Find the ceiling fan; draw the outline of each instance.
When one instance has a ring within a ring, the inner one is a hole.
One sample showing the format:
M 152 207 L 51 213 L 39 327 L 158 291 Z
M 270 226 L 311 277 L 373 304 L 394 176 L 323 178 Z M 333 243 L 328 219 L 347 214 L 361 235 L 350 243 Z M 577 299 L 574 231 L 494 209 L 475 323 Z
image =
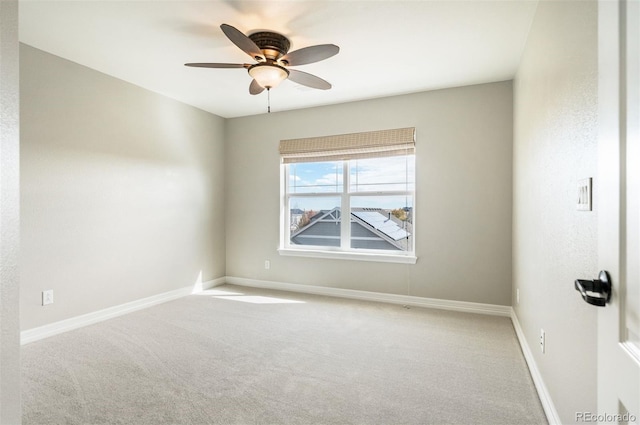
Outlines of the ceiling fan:
M 339 47 L 332 44 L 317 45 L 299 49 L 289 53 L 290 41 L 284 36 L 278 33 L 267 31 L 254 32 L 248 36 L 229 24 L 221 24 L 221 28 L 225 35 L 238 47 L 254 59 L 257 63 L 251 64 L 213 63 L 186 63 L 185 66 L 211 68 L 245 68 L 253 79 L 249 88 L 250 94 L 257 95 L 265 89 L 269 90 L 276 87 L 287 78 L 299 84 L 317 89 L 326 90 L 332 88 L 330 83 L 312 74 L 288 68 L 292 66 L 303 65 L 320 61 L 336 55 L 339 51 Z

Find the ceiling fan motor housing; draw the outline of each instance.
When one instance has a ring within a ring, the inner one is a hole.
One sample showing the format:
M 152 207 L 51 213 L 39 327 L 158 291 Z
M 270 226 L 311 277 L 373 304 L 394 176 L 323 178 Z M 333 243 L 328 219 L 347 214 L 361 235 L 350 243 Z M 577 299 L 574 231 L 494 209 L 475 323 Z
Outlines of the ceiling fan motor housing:
M 261 31 L 252 34 L 248 36 L 262 51 L 267 59 L 277 60 L 288 53 L 290 47 L 290 43 L 289 39 L 282 35 L 274 32 Z

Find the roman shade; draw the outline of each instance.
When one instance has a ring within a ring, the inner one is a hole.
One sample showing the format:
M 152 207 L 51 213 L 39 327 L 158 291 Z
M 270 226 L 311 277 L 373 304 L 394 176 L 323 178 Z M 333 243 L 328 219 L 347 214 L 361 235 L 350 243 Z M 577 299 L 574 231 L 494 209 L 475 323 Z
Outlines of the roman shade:
M 415 153 L 415 127 L 346 134 L 308 138 L 281 140 L 279 147 L 282 163 L 312 162 L 333 161 L 407 155 Z

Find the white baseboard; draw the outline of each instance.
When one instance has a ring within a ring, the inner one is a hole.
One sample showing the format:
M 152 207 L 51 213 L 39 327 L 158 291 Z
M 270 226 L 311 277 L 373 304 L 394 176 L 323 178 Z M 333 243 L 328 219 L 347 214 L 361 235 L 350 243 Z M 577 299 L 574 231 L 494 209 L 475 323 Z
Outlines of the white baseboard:
M 514 328 L 523 353 L 535 386 L 543 408 L 548 420 L 549 425 L 561 425 L 561 421 L 560 418 L 538 368 L 530 348 L 527 342 L 520 324 L 514 310 L 511 308 L 511 317 Z
M 260 280 L 226 276 L 226 283 L 235 285 L 305 293 L 311 294 L 347 298 L 422 307 L 492 315 L 510 317 L 511 313 L 511 307 L 498 305 L 446 300 L 373 292 L 326 287 Z
M 82 315 L 60 321 L 39 327 L 27 330 L 21 332 L 21 345 L 36 341 L 65 332 L 93 324 L 139 310 L 176 299 L 224 284 L 226 279 L 223 277 L 205 282 L 156 295 Z

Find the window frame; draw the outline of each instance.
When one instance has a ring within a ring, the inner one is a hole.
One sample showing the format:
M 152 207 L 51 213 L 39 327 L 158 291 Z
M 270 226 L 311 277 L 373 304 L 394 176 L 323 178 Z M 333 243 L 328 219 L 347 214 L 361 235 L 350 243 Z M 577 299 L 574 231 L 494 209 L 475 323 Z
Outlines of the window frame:
M 350 163 L 356 159 L 344 159 L 342 163 L 342 192 L 290 193 L 290 163 L 282 163 L 280 168 L 281 174 L 281 197 L 280 201 L 281 209 L 279 254 L 289 256 L 353 260 L 413 264 L 417 262 L 416 249 L 416 225 L 415 221 L 416 213 L 416 195 L 415 168 L 413 190 L 375 191 L 350 191 L 351 183 Z M 382 196 L 409 196 L 413 199 L 412 206 L 413 216 L 412 227 L 411 250 L 403 251 L 373 249 L 351 248 L 351 197 L 380 197 Z M 340 247 L 329 246 L 297 245 L 291 243 L 291 225 L 290 202 L 291 198 L 306 198 L 316 198 L 327 197 L 340 198 L 341 219 L 340 224 Z M 312 157 L 306 162 L 315 162 Z M 415 162 L 415 154 L 408 154 L 413 157 Z

